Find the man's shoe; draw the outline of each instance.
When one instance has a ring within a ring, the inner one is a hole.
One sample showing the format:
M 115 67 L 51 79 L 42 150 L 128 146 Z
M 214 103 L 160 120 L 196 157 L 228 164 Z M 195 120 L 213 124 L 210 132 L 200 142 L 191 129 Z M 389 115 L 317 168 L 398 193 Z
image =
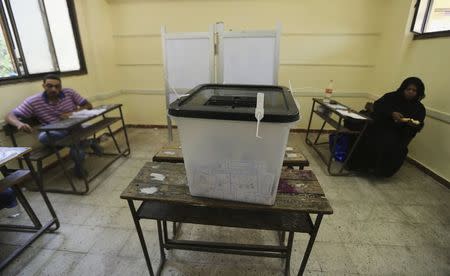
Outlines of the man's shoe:
M 88 174 L 88 172 L 81 166 L 75 166 L 74 171 L 75 175 L 77 178 L 82 179 L 87 178 Z
M 99 156 L 103 155 L 104 151 L 102 147 L 98 144 L 96 140 L 91 140 L 90 143 L 90 148 L 93 150 L 94 154 Z

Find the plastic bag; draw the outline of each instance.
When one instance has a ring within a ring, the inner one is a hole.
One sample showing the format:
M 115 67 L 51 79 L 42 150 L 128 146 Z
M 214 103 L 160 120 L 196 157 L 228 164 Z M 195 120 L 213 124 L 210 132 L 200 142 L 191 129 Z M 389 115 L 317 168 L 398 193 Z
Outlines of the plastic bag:
M 349 148 L 350 142 L 350 138 L 348 134 L 342 133 L 334 133 L 329 135 L 329 141 L 330 151 L 332 155 L 335 160 L 340 162 L 344 162 L 347 156 Z M 334 142 L 336 142 L 336 145 L 334 145 Z M 334 147 L 334 152 L 333 150 Z

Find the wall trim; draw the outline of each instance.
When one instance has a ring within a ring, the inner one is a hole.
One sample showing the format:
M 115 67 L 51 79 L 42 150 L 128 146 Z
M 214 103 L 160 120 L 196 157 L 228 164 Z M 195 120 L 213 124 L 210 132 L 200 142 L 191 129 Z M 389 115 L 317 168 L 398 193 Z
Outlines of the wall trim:
M 121 95 L 121 91 L 113 91 L 113 92 L 97 94 L 97 95 L 87 97 L 88 100 L 92 102 L 93 101 L 105 100 L 113 98 L 118 96 Z
M 382 33 L 376 32 L 351 33 L 344 33 L 346 32 L 338 33 L 340 32 L 332 33 L 325 33 L 303 32 L 282 32 L 281 35 L 283 37 L 309 36 L 317 36 L 315 37 L 324 36 L 343 37 L 350 36 L 361 36 L 365 37 L 369 36 L 374 37 L 380 37 Z M 115 38 L 146 38 L 144 37 L 153 38 L 157 38 L 161 37 L 161 33 L 153 33 L 121 33 L 113 34 L 112 37 Z
M 136 67 L 153 66 L 163 66 L 163 63 L 160 61 L 153 61 L 155 62 L 139 63 L 117 63 L 116 66 L 123 67 Z
M 161 89 L 122 89 L 120 91 L 122 95 L 165 95 L 165 90 Z
M 446 179 L 424 165 L 420 162 L 413 158 L 409 156 L 407 156 L 406 160 L 413 165 L 426 174 L 431 177 L 438 182 L 443 185 L 447 188 L 450 189 L 450 181 Z
M 159 33 L 138 33 L 134 34 L 113 34 L 112 37 L 115 38 L 135 38 L 144 37 L 157 38 L 161 37 L 161 34 Z
M 281 60 L 280 62 L 280 66 L 298 66 L 319 67 L 346 67 L 367 68 L 373 68 L 376 66 L 372 64 L 362 64 L 342 63 L 313 63 L 315 62 L 310 63 L 294 60 L 288 61 L 290 60 Z
M 352 33 L 344 33 L 346 32 L 338 33 L 320 33 L 302 32 L 285 32 L 280 35 L 282 36 L 287 36 L 285 37 L 294 36 L 373 36 L 377 37 L 381 36 L 381 33 L 379 32 L 372 32 Z
M 291 61 L 285 60 L 280 62 L 280 66 L 293 66 L 316 67 L 339 67 L 362 68 L 373 68 L 376 66 L 372 64 L 362 64 L 340 63 L 310 63 L 299 61 L 294 61 L 296 60 Z M 138 67 L 159 66 L 163 66 L 163 63 L 160 61 L 148 61 L 150 62 L 132 63 L 117 63 L 114 65 L 121 67 Z

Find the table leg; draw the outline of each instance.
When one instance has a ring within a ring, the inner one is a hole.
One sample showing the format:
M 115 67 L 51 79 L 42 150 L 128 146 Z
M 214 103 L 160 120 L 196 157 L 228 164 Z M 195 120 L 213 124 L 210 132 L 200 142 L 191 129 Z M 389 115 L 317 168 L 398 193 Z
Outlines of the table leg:
M 161 220 L 157 220 L 157 225 L 159 242 L 160 254 L 160 263 L 158 268 L 157 273 L 158 276 L 161 275 L 162 270 L 164 266 L 166 259 L 164 248 L 165 243 L 164 243 L 162 230 L 161 223 L 162 225 Z
M 292 251 L 293 242 L 294 236 L 294 232 L 289 232 L 288 239 L 287 248 L 287 252 L 285 266 L 285 274 L 286 276 L 290 275 L 290 263 Z
M 165 245 L 167 243 L 168 239 L 167 221 L 163 220 L 165 221 L 161 221 L 163 222 L 163 235 L 164 239 L 163 240 Z
M 24 160 L 26 164 L 29 169 L 30 173 L 36 184 L 42 197 L 43 197 L 45 203 L 54 221 L 56 227 L 53 229 L 51 229 L 51 231 L 55 231 L 56 230 L 60 227 L 60 223 L 55 211 L 43 187 L 43 184 L 42 175 L 37 175 L 39 174 L 35 171 L 31 161 L 28 154 L 24 156 Z
M 318 214 L 314 225 L 312 233 L 310 234 L 310 238 L 302 261 L 298 274 L 299 276 L 303 274 L 305 270 L 308 259 L 312 250 L 313 245 L 319 229 L 323 216 L 323 214 Z
M 127 148 L 124 153 L 123 151 L 124 156 L 128 156 L 129 155 L 131 151 L 130 149 L 130 145 L 128 137 L 127 130 L 124 120 L 123 113 L 121 107 L 119 107 L 120 116 L 121 118 L 122 126 L 124 133 L 126 143 L 127 147 Z
M 285 236 L 286 232 L 282 231 L 278 231 L 279 244 L 282 246 L 286 245 L 285 244 Z
M 350 159 L 350 158 L 359 142 L 364 134 L 366 129 L 368 126 L 369 122 L 366 122 L 363 128 L 359 133 L 356 140 L 355 141 L 353 145 L 348 153 L 346 158 L 343 164 L 339 173 L 342 173 L 343 170 L 347 164 Z
M 36 214 L 23 194 L 20 188 L 16 186 L 11 187 L 14 191 L 17 198 L 28 215 L 33 224 L 36 228 L 41 228 L 42 226 L 42 224 Z
M 312 119 L 314 109 L 315 105 L 315 101 L 313 101 L 313 103 L 311 111 L 309 120 L 305 139 L 306 144 L 311 144 L 310 140 L 309 139 L 310 130 Z
M 317 145 L 319 139 L 322 134 L 324 128 L 326 124 L 326 121 L 324 121 L 319 131 L 313 144 L 313 145 Z
M 71 187 L 73 192 L 77 193 L 77 190 L 70 175 L 66 169 L 63 160 L 59 151 L 55 145 L 55 142 L 52 137 L 50 133 L 50 131 L 46 131 L 46 134 L 49 140 L 49 144 L 55 153 L 57 157 L 58 162 L 63 170 L 63 172 Z
M 150 258 L 148 252 L 148 251 L 139 220 L 136 211 L 134 204 L 132 200 L 128 200 L 128 203 L 132 216 L 138 235 L 141 245 L 144 255 L 149 272 L 151 276 L 154 276 L 153 270 L 151 264 Z
M 176 237 L 177 231 L 177 227 L 176 222 L 174 222 L 172 223 L 172 227 L 173 239 L 177 238 Z

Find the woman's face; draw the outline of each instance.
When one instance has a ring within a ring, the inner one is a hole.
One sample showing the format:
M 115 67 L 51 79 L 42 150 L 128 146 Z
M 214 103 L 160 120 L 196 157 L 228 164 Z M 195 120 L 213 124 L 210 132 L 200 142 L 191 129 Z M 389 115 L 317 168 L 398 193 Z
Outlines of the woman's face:
M 412 100 L 416 99 L 417 95 L 417 88 L 414 84 L 410 84 L 404 91 L 404 95 L 407 101 L 408 100 Z

